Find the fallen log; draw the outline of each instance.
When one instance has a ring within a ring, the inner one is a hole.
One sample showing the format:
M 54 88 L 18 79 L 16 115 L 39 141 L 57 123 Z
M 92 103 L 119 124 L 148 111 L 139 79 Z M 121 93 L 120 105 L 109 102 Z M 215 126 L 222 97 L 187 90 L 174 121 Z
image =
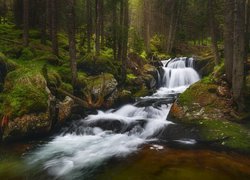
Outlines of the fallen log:
M 89 107 L 87 103 L 88 102 L 86 102 L 83 100 L 65 91 L 59 88 L 57 88 L 57 92 L 62 94 L 63 95 L 68 96 L 74 100 L 77 104 L 84 107 L 84 108 L 88 108 Z

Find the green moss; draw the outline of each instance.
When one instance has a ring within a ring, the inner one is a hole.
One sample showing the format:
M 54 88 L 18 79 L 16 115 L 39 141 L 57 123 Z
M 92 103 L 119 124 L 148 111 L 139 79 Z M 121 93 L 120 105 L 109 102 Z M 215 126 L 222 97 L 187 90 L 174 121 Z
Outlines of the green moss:
M 62 81 L 66 82 L 67 83 L 71 83 L 71 71 L 69 67 L 67 66 L 62 66 L 58 68 L 57 71 L 62 79 Z
M 4 113 L 8 115 L 12 118 L 18 117 L 28 113 L 32 113 L 43 112 L 47 109 L 47 103 L 48 95 L 45 89 L 46 85 L 46 81 L 39 71 L 24 68 L 20 68 L 14 71 L 13 71 L 8 74 L 5 81 L 4 92 Z
M 59 87 L 61 85 L 62 81 L 60 75 L 55 71 L 49 71 L 48 75 L 49 83 L 54 86 L 57 87 Z
M 62 83 L 60 87 L 62 89 L 69 93 L 73 94 L 73 88 L 71 84 L 67 83 Z
M 0 53 L 0 61 L 6 61 L 7 59 L 5 55 L 1 52 Z
M 81 88 L 85 88 L 87 84 L 87 80 L 88 81 L 86 73 L 82 72 L 78 72 L 78 84 Z
M 135 93 L 134 92 L 134 97 L 143 97 L 149 95 L 149 91 L 145 85 L 143 85 L 140 89 L 140 90 Z
M 18 65 L 12 60 L 8 59 L 7 58 L 1 51 L 0 54 L 0 66 L 3 67 L 4 65 L 5 69 L 6 72 L 0 72 L 4 74 L 14 70 L 16 69 Z M 3 70 L 2 67 L 1 69 Z
M 33 60 L 36 61 L 41 61 L 46 62 L 52 65 L 58 65 L 62 64 L 61 60 L 56 56 L 51 53 L 50 53 L 43 55 Z
M 132 80 L 138 78 L 133 74 L 127 74 L 127 79 L 128 81 L 132 79 Z
M 222 139 L 228 137 L 230 138 L 226 140 L 222 142 L 221 141 L 221 145 L 231 148 L 236 149 L 243 151 L 250 151 L 250 138 L 249 129 L 240 124 L 235 123 L 226 121 L 216 120 L 201 120 L 197 122 L 200 124 L 202 131 L 202 138 L 206 140 L 211 140 Z
M 192 104 L 197 102 L 201 104 L 208 104 L 212 103 L 214 96 L 213 96 L 216 92 L 216 88 L 218 87 L 214 84 L 204 83 L 199 81 L 199 82 L 196 83 L 192 85 L 183 93 L 179 96 L 178 101 L 181 105 L 186 106 L 192 106 Z M 197 98 L 194 98 L 195 97 Z
M 24 48 L 21 53 L 20 59 L 25 60 L 30 60 L 34 58 L 35 56 L 31 49 L 29 48 Z
M 48 96 L 45 90 L 34 86 L 28 86 L 24 84 L 17 84 L 7 95 L 6 93 L 4 104 L 4 110 L 5 114 L 7 114 L 12 118 L 18 117 L 24 115 L 24 114 L 35 113 L 43 112 L 47 110 L 47 102 Z
M 101 51 L 103 52 L 99 55 L 101 56 L 96 56 L 93 54 L 92 53 L 88 54 L 81 59 L 78 63 L 78 68 L 86 72 L 91 75 L 97 75 L 101 73 L 109 73 L 113 74 L 116 78 L 119 76 L 118 70 L 119 68 L 119 64 L 116 64 L 113 60 L 112 54 L 110 54 L 109 50 L 105 51 Z
M 207 84 L 213 83 L 213 78 L 211 76 L 207 76 L 202 79 L 201 80 L 202 83 Z

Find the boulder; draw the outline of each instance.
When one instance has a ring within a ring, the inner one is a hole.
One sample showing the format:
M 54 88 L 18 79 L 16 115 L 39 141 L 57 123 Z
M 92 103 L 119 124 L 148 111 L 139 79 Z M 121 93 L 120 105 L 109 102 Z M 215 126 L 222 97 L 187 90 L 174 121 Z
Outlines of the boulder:
M 34 71 L 24 68 L 19 68 L 7 74 L 4 84 L 3 105 L 3 113 L 4 117 L 6 123 L 2 124 L 3 134 L 3 139 L 13 139 L 25 137 L 31 137 L 31 136 L 48 132 L 53 122 L 50 113 L 50 109 L 53 104 L 51 103 L 53 98 L 50 92 L 47 87 L 47 83 L 45 79 L 40 72 Z
M 87 89 L 90 90 L 91 94 L 95 96 L 96 97 L 100 96 L 101 94 L 105 96 L 113 92 L 116 88 L 118 84 L 116 80 L 113 75 L 108 73 L 106 73 L 96 76 L 92 76 L 88 78 Z
M 9 121 L 7 126 L 2 129 L 4 129 L 3 133 L 3 137 L 2 137 L 4 141 L 9 140 L 13 140 L 20 139 L 28 137 L 34 137 L 34 135 L 42 135 L 47 134 L 50 130 L 51 126 L 51 122 L 49 119 L 49 115 L 46 111 L 46 113 L 35 114 L 31 114 L 23 115 L 22 117 L 18 117 Z
M 71 98 L 67 96 L 62 102 L 59 102 L 58 107 L 59 110 L 58 115 L 58 123 L 62 124 L 63 123 L 70 117 L 72 108 L 73 108 L 74 102 L 75 101 Z
M 234 120 L 234 117 L 230 116 L 230 112 L 234 112 L 234 109 L 232 105 L 231 95 L 224 86 L 223 91 L 221 85 L 210 83 L 206 83 L 199 81 L 188 88 L 185 92 L 181 94 L 177 100 L 173 105 L 170 111 L 170 117 L 181 120 L 188 120 L 211 119 Z
M 117 98 L 118 98 L 117 86 L 118 84 L 116 80 L 112 74 L 107 73 L 103 73 L 103 74 L 96 76 L 92 76 L 88 77 L 86 83 L 87 81 L 86 87 L 83 92 L 85 95 L 86 102 L 90 105 L 89 106 L 90 109 L 95 108 L 99 108 L 102 106 L 103 106 L 107 108 L 112 106 Z

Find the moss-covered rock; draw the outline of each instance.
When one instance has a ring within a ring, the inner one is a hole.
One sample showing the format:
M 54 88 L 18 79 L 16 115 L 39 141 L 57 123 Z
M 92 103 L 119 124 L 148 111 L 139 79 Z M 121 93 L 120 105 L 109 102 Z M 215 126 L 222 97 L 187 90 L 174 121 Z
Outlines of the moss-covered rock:
M 203 81 L 199 81 L 193 85 L 188 88 L 184 93 L 180 95 L 178 99 L 174 104 L 170 111 L 170 115 L 178 119 L 196 120 L 199 119 L 223 119 L 236 120 L 236 113 L 233 108 L 233 103 L 231 99 L 231 95 L 230 90 L 227 85 L 219 85 L 212 83 L 204 83 Z
M 112 106 L 117 98 L 118 97 L 117 88 L 118 83 L 117 82 L 113 75 L 108 73 L 106 73 L 96 76 L 92 76 L 88 77 L 86 82 L 87 82 L 85 89 L 83 90 L 84 98 L 89 106 L 90 109 L 93 108 L 107 107 L 107 108 Z
M 21 68 L 16 70 L 9 73 L 6 78 L 5 83 L 4 92 L 5 96 L 4 107 L 4 113 L 10 117 L 10 119 L 14 119 L 15 117 L 19 117 L 25 114 L 43 112 L 47 110 L 48 104 L 47 102 L 48 98 L 48 94 L 46 91 L 46 82 L 44 78 L 40 72 L 33 71 L 29 69 Z
M 62 124 L 70 117 L 72 108 L 73 108 L 74 102 L 75 101 L 71 98 L 67 96 L 62 102 L 60 102 L 58 106 L 59 106 L 58 119 L 58 123 L 61 124 Z
M 16 118 L 11 121 L 8 122 L 8 126 L 4 127 L 3 139 L 4 141 L 20 139 L 28 137 L 31 137 L 35 135 L 43 135 L 49 132 L 51 127 L 51 122 L 49 119 L 49 114 L 47 113 L 41 113 L 39 114 L 30 114 L 19 117 Z
M 218 120 L 199 120 L 198 123 L 201 129 L 201 136 L 204 140 L 211 141 L 220 139 L 224 139 L 226 140 L 222 141 L 220 145 L 234 149 L 247 152 L 250 152 L 250 138 L 249 129 L 240 124 L 228 121 Z
M 87 85 L 86 88 L 92 92 L 90 93 L 96 97 L 100 96 L 100 94 L 104 95 L 105 96 L 107 95 L 116 89 L 116 87 L 118 84 L 116 80 L 113 75 L 108 73 L 106 73 L 96 76 L 92 76 L 88 77 L 87 81 Z
M 141 86 L 139 90 L 132 95 L 136 98 L 141 97 L 143 97 L 149 95 L 150 93 L 149 89 L 144 85 L 142 86 Z
M 131 91 L 125 89 L 120 91 L 119 91 L 118 95 L 118 99 L 116 101 L 118 105 L 131 102 L 133 101 L 133 96 Z

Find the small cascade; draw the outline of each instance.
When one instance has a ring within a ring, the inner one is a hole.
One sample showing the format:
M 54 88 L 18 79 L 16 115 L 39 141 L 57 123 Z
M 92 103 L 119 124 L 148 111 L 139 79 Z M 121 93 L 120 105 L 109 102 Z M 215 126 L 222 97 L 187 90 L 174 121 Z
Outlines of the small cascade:
M 111 109 L 107 111 L 99 111 L 95 114 L 90 115 L 83 119 L 73 123 L 61 134 L 57 136 L 52 140 L 28 156 L 27 161 L 31 167 L 42 166 L 43 170 L 55 179 L 61 178 L 66 179 L 78 179 L 81 177 L 88 177 L 93 170 L 104 163 L 108 159 L 116 157 L 123 157 L 138 150 L 141 145 L 156 141 L 159 136 L 172 122 L 167 120 L 167 117 L 176 94 L 183 92 L 188 86 L 199 80 L 199 76 L 193 68 L 193 58 L 176 58 L 167 60 L 162 62 L 164 74 L 160 78 L 161 82 L 161 86 L 156 93 L 151 96 L 143 97 L 134 104 L 129 104 L 117 109 Z M 192 139 L 188 141 L 184 141 L 180 139 L 175 142 L 190 144 L 190 142 L 195 143 Z
M 164 68 L 163 66 L 164 73 L 161 84 L 162 84 L 162 87 L 165 87 L 171 89 L 179 87 L 188 86 L 196 82 L 200 79 L 198 74 L 193 68 L 193 58 L 176 58 L 172 60 L 169 60 L 166 64 Z

